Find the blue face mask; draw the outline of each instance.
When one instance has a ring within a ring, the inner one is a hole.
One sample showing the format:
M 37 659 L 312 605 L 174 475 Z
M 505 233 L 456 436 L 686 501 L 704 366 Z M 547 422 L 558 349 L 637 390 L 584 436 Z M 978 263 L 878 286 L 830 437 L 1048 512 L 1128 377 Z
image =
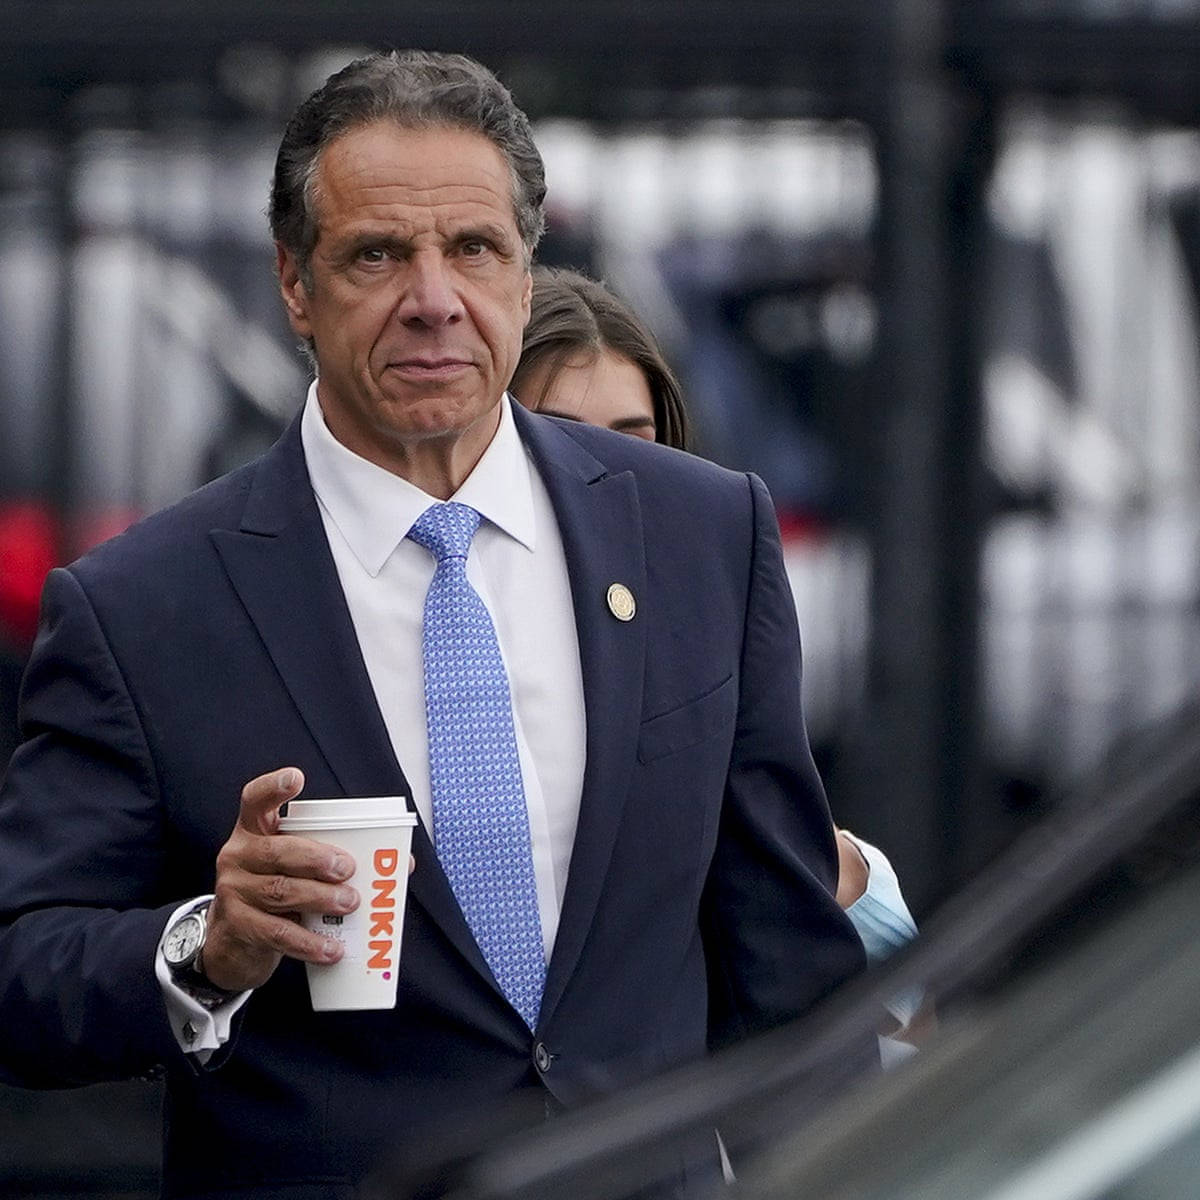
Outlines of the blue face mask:
M 850 835 L 868 864 L 869 874 L 865 893 L 846 911 L 865 946 L 869 963 L 875 964 L 882 961 L 914 939 L 918 930 L 901 892 L 897 877 L 887 857 L 876 847 Z M 912 989 L 888 1001 L 887 1008 L 902 1027 L 909 1023 L 921 1004 L 923 996 L 921 989 Z

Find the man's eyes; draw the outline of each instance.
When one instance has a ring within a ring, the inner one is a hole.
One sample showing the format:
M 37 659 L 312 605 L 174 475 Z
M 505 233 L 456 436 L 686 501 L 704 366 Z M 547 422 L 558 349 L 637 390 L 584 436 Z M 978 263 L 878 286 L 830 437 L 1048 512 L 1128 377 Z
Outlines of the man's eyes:
M 478 237 L 469 237 L 461 240 L 454 245 L 451 252 L 467 259 L 479 259 L 496 252 L 494 244 L 486 238 Z M 353 254 L 353 260 L 357 263 L 368 266 L 381 264 L 393 257 L 400 258 L 402 254 L 386 246 L 363 246 L 356 249 Z

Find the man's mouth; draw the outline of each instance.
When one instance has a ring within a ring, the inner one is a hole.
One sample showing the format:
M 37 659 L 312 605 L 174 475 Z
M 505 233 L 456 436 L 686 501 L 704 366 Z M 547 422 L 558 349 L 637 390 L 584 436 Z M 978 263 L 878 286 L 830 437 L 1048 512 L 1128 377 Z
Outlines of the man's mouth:
M 454 377 L 472 366 L 470 360 L 447 356 L 415 356 L 393 361 L 388 364 L 388 369 L 410 378 L 434 380 Z

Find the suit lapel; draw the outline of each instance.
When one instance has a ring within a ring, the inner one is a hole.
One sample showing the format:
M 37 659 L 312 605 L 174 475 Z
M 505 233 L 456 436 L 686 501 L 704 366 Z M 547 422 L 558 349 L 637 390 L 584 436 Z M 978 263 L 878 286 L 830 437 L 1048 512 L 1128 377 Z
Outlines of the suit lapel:
M 645 620 L 619 621 L 608 607 L 608 590 L 613 583 L 625 584 L 639 605 L 647 598 L 644 541 L 636 484 L 630 472 L 612 475 L 555 422 L 533 418 L 514 404 L 518 428 L 547 487 L 557 517 L 570 578 L 580 652 L 586 715 L 586 762 L 580 812 L 561 917 L 543 999 L 541 1024 L 550 1016 L 576 966 L 600 898 L 619 825 L 635 757 L 641 713 L 645 647 Z
M 286 688 L 342 790 L 348 796 L 409 793 L 408 784 L 397 761 L 368 676 L 307 473 L 297 420 L 262 461 L 255 474 L 239 530 L 214 530 L 211 535 L 231 581 L 258 632 Z M 419 823 L 413 837 L 418 867 L 410 879 L 410 893 L 459 950 L 489 982 L 490 975 L 441 868 L 426 830 Z

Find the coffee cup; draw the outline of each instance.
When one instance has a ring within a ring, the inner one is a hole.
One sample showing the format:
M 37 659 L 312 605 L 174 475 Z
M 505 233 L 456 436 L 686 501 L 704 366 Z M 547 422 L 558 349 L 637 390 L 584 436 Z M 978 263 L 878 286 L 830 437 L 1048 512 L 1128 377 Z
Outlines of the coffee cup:
M 340 847 L 353 856 L 357 869 L 347 882 L 359 891 L 360 905 L 352 914 L 304 914 L 304 927 L 343 943 L 343 956 L 338 962 L 327 964 L 305 963 L 311 1000 L 314 1011 L 387 1009 L 395 1006 L 412 834 L 417 817 L 408 810 L 404 796 L 292 800 L 278 823 L 280 833 L 299 835 Z

